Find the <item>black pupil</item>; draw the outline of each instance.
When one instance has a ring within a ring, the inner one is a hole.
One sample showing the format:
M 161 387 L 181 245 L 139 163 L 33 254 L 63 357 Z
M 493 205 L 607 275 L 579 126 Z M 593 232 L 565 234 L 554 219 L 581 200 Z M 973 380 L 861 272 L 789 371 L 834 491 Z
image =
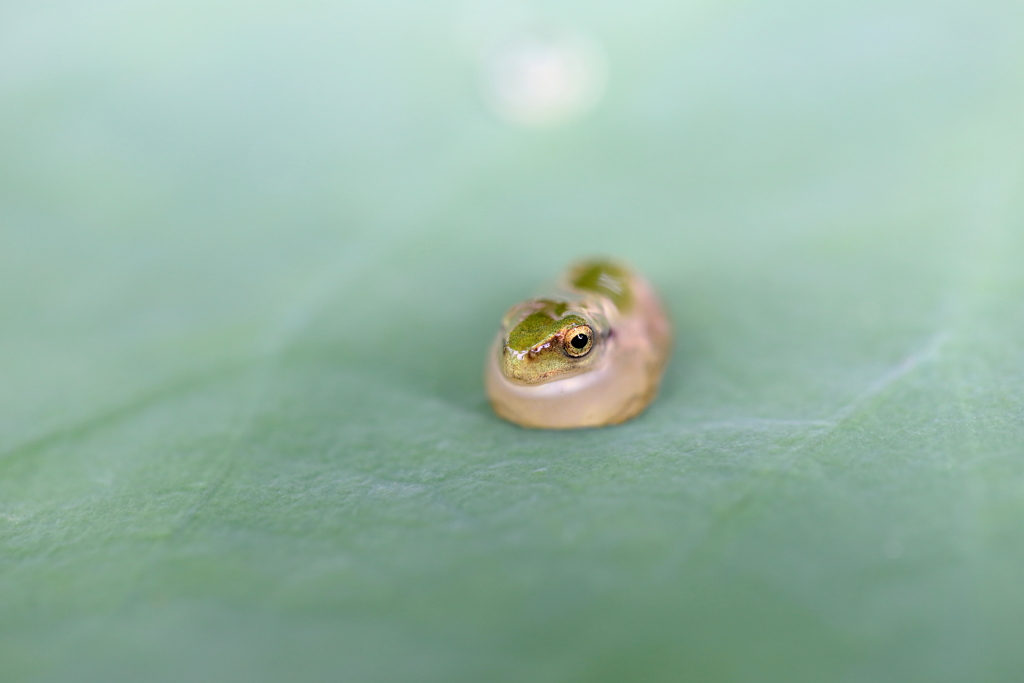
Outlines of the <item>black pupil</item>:
M 580 333 L 573 337 L 570 343 L 573 347 L 577 349 L 581 349 L 585 347 L 588 341 L 588 337 L 584 334 Z

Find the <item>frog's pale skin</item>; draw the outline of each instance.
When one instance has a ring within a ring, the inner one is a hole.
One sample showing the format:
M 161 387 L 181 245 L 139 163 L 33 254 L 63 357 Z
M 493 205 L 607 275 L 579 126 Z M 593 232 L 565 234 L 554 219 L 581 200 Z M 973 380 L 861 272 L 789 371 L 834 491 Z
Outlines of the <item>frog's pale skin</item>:
M 501 328 L 489 352 L 485 372 L 485 383 L 494 411 L 503 418 L 526 427 L 560 429 L 601 426 L 621 423 L 641 413 L 655 396 L 672 347 L 670 324 L 651 286 L 642 277 L 616 262 L 590 259 L 568 268 L 552 295 L 528 300 L 512 307 L 504 317 Z

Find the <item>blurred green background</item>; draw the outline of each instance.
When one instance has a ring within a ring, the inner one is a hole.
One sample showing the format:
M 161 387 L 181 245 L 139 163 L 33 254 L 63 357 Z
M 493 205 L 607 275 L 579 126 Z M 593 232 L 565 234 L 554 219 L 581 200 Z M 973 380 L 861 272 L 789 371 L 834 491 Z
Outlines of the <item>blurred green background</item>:
M 532 6 L 474 2 L 89 2 L 0 4 L 0 678 L 4 681 L 948 681 L 1018 681 L 1024 662 L 1024 2 L 1014 1 L 556 2 Z M 496 419 L 481 392 L 482 355 L 506 307 L 532 293 L 575 257 L 598 253 L 629 259 L 658 285 L 677 327 L 677 347 L 660 397 L 642 417 L 621 427 L 568 433 L 526 431 Z M 559 45 L 560 36 L 580 36 L 591 99 L 555 121 L 529 121 L 501 108 L 502 87 L 543 109 L 546 98 L 493 65 L 525 61 L 520 44 Z

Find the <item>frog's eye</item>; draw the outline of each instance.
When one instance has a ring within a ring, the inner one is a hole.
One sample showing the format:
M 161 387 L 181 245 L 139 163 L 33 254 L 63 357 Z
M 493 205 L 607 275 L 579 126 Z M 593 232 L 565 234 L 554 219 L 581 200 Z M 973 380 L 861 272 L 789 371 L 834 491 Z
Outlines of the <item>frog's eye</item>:
M 593 345 L 593 330 L 588 326 L 583 325 L 567 329 L 563 334 L 563 346 L 565 353 L 571 357 L 580 357 L 588 353 L 591 349 Z

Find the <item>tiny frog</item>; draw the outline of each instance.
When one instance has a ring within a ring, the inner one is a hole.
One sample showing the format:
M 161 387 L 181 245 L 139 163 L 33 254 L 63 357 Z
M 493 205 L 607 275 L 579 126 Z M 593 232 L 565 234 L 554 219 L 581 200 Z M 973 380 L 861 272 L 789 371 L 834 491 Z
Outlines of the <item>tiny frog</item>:
M 512 307 L 506 314 L 488 356 L 484 379 L 493 408 L 501 417 L 526 427 L 562 429 L 617 424 L 638 415 L 654 398 L 670 353 L 671 333 L 668 320 L 654 292 L 646 280 L 622 264 L 603 259 L 592 259 L 572 265 L 559 280 L 552 294 L 527 300 Z

